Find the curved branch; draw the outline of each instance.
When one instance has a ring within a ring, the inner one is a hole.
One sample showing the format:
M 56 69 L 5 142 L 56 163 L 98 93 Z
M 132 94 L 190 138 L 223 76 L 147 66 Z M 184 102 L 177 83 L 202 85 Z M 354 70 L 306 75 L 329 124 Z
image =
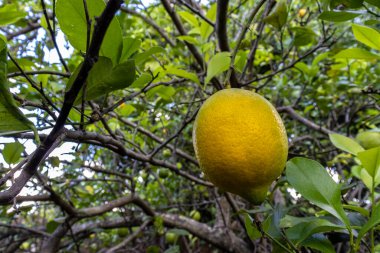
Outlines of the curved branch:
M 303 117 L 296 113 L 296 112 L 293 108 L 288 106 L 283 106 L 285 107 L 278 107 L 277 110 L 279 112 L 284 112 L 288 114 L 294 119 L 298 121 L 312 129 L 327 135 L 335 132 L 333 131 L 328 129 L 319 125 L 318 125 L 311 121 Z
M 8 73 L 7 76 L 9 78 L 20 76 L 29 75 L 33 75 L 46 74 L 59 76 L 68 78 L 72 75 L 69 73 L 65 73 L 57 71 L 45 70 L 38 70 L 36 71 L 24 71 L 24 73 L 20 72 L 18 72 Z

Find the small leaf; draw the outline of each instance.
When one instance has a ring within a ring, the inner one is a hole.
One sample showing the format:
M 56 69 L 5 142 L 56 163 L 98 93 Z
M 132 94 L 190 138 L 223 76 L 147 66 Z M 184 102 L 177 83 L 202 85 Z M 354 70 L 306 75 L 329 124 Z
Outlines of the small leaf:
M 261 234 L 259 230 L 253 225 L 253 221 L 249 215 L 250 214 L 246 213 L 244 215 L 245 219 L 244 220 L 245 228 L 247 232 L 247 233 L 251 240 L 255 240 L 261 238 Z
M 299 70 L 303 73 L 307 75 L 310 75 L 311 71 L 309 67 L 309 66 L 302 62 L 299 62 L 295 64 L 295 68 Z
M 13 142 L 15 143 L 8 143 L 4 145 L 4 148 L 2 154 L 4 159 L 6 163 L 10 164 L 14 164 L 18 162 L 21 156 L 21 155 L 25 148 L 24 147 L 21 143 L 17 142 Z
M 175 75 L 181 77 L 188 79 L 194 82 L 199 85 L 200 85 L 200 82 L 196 74 L 188 72 L 188 71 L 180 69 L 171 66 L 167 66 L 169 67 L 166 67 L 166 73 L 169 74 Z
M 143 73 L 132 83 L 130 87 L 133 88 L 137 88 L 141 89 L 145 86 L 150 82 L 152 81 L 152 75 L 150 73 L 144 72 L 146 73 Z
M 374 49 L 379 50 L 380 50 L 380 33 L 376 30 L 372 28 L 355 24 L 353 24 L 352 27 L 355 38 L 360 42 Z
M 334 146 L 342 150 L 352 154 L 355 155 L 357 155 L 357 153 L 362 151 L 365 149 L 362 147 L 354 140 L 345 136 L 338 134 L 329 134 L 330 141 L 334 144 Z
M 293 42 L 295 46 L 304 46 L 309 44 L 315 41 L 316 36 L 317 36 L 313 30 L 309 28 L 303 27 L 294 27 L 290 29 L 290 30 L 295 33 Z
M 357 155 L 362 165 L 373 179 L 374 181 L 374 186 L 372 187 L 376 187 L 380 182 L 380 147 L 376 147 L 371 149 L 360 152 Z
M 358 13 L 350 12 L 336 11 L 325 11 L 321 13 L 318 18 L 326 21 L 337 22 L 342 22 L 346 21 L 351 20 L 362 14 Z
M 304 240 L 300 245 L 301 246 L 312 248 L 324 253 L 334 253 L 336 252 L 333 245 L 327 237 L 322 234 L 315 234 L 310 237 Z
M 112 63 L 110 59 L 105 57 L 99 57 L 99 60 L 95 64 L 91 70 L 88 77 L 87 82 L 85 97 L 86 101 L 92 100 L 113 91 L 125 88 L 132 84 L 135 78 L 135 66 L 133 60 L 129 60 L 118 65 L 112 68 Z M 81 91 L 78 96 L 75 102 L 76 105 L 82 101 L 83 92 Z
M 288 161 L 286 165 L 286 176 L 289 183 L 305 198 L 339 219 L 348 227 L 350 226 L 348 219 L 343 209 L 340 197 L 341 192 L 340 187 L 337 183 L 335 183 L 323 166 L 317 162 L 309 159 L 297 157 Z
M 346 49 L 341 51 L 334 56 L 334 58 L 342 58 L 353 59 L 372 60 L 379 60 L 380 58 L 380 56 L 372 53 L 364 49 L 358 48 L 349 48 L 351 49 Z
M 203 41 L 206 41 L 211 34 L 214 30 L 214 27 L 210 25 L 210 24 L 203 20 L 201 20 L 200 33 L 201 37 Z M 206 14 L 206 17 L 210 20 L 214 22 L 216 19 L 216 3 L 212 4 Z
M 265 17 L 263 21 L 271 25 L 279 30 L 286 24 L 287 20 L 288 13 L 288 9 L 286 3 L 286 1 L 282 0 L 279 2 L 278 2 L 272 12 L 266 17 Z
M 54 221 L 56 220 L 53 220 L 49 221 L 46 225 L 46 232 L 51 233 L 53 233 L 55 230 L 60 224 L 61 223 Z
M 360 173 L 360 178 L 368 189 L 370 189 L 371 192 L 373 189 L 373 179 L 372 177 L 365 168 L 361 168 Z
M 205 85 L 209 83 L 212 78 L 225 71 L 229 68 L 231 60 L 230 53 L 228 52 L 222 52 L 214 55 L 210 60 L 208 64 L 207 73 L 205 80 Z
M 123 46 L 122 53 L 120 58 L 120 62 L 123 62 L 129 59 L 131 55 L 135 53 L 139 48 L 142 40 L 130 38 L 124 38 L 123 41 Z
M 133 58 L 134 58 L 136 66 L 137 65 L 139 65 L 143 63 L 149 59 L 152 55 L 160 53 L 164 53 L 166 52 L 164 48 L 157 46 L 153 46 L 155 47 L 152 47 L 146 51 L 135 55 Z
M 187 35 L 183 35 L 181 36 L 177 36 L 177 37 L 179 40 L 187 42 L 194 45 L 200 45 L 199 39 L 198 41 L 195 37 Z
M 195 15 L 192 14 L 186 11 L 181 11 L 177 13 L 182 17 L 180 18 L 182 18 L 194 27 L 194 28 L 199 27 L 199 23 Z
M 55 156 L 51 156 L 53 157 L 49 157 L 49 159 L 48 159 L 50 163 L 53 167 L 59 167 L 60 163 L 60 161 L 59 157 Z
M 171 100 L 171 98 L 175 93 L 176 92 L 174 88 L 170 86 L 160 86 L 153 88 L 148 91 L 147 94 L 148 97 L 152 97 L 153 95 L 157 95 L 163 99 L 169 101 Z
M 93 195 L 94 193 L 94 188 L 92 187 L 93 186 L 87 185 L 86 184 L 85 189 L 89 194 Z
M 335 224 L 325 219 L 314 217 L 306 217 L 311 218 L 302 223 L 302 221 L 290 226 L 286 231 L 287 238 L 293 241 L 297 245 L 301 244 L 301 243 L 312 235 L 318 233 L 333 231 L 339 231 L 346 228 L 344 226 Z M 286 216 L 285 219 L 290 219 L 291 216 Z M 299 217 L 293 217 L 297 219 Z

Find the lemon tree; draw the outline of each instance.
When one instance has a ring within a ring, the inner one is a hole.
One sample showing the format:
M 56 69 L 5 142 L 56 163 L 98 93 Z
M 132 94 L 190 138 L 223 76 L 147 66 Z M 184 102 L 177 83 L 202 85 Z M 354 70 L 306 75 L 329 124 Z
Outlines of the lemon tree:
M 208 252 L 248 253 L 253 252 L 351 252 L 380 252 L 380 176 L 379 117 L 380 63 L 380 5 L 378 0 L 259 0 L 255 1 L 209 0 L 8 0 L 0 2 L 0 252 L 145 252 L 149 253 Z

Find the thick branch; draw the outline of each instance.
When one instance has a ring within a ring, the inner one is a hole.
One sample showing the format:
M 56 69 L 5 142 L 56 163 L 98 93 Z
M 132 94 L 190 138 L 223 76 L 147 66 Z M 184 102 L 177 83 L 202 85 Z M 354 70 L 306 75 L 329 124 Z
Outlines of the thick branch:
M 284 112 L 288 114 L 294 119 L 300 122 L 310 128 L 317 131 L 327 135 L 335 132 L 333 131 L 328 129 L 319 125 L 318 125 L 311 121 L 303 117 L 296 113 L 296 112 L 293 108 L 288 106 L 283 106 L 285 107 L 278 107 L 277 110 L 279 112 Z
M 194 235 L 218 247 L 226 252 L 247 253 L 251 252 L 251 250 L 247 243 L 227 229 L 213 229 L 207 225 L 203 223 L 198 222 L 192 219 L 183 216 L 165 213 L 160 215 L 163 219 L 165 225 L 179 228 L 184 229 L 188 231 Z
M 227 21 L 228 5 L 229 1 L 227 0 L 218 0 L 217 3 L 216 23 L 215 26 L 216 35 L 218 39 L 218 44 L 221 51 L 225 51 L 229 52 L 230 50 L 228 41 L 227 26 Z M 231 87 L 239 88 L 240 86 L 236 77 L 235 71 L 234 71 L 232 67 L 229 72 L 230 78 L 229 76 Z

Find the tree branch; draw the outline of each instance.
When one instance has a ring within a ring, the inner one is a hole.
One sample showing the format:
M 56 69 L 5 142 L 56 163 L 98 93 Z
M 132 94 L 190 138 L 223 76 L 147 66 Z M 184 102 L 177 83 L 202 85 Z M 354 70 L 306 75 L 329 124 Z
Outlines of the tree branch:
M 163 29 L 156 23 L 153 20 L 134 10 L 123 7 L 120 9 L 124 12 L 140 18 L 142 20 L 147 24 L 153 27 L 165 40 L 165 41 L 173 47 L 177 46 L 176 45 L 175 41 L 172 41 L 167 34 L 164 29 Z
M 218 44 L 221 51 L 224 51 L 229 52 L 230 50 L 228 41 L 227 28 L 227 21 L 228 5 L 229 1 L 227 0 L 217 0 L 217 5 L 216 22 L 215 27 L 216 35 L 218 39 Z M 230 66 L 230 71 L 229 71 L 227 76 L 229 76 L 231 87 L 235 88 L 239 88 L 240 86 L 236 77 L 236 74 L 232 66 L 231 68 Z M 231 66 L 233 65 L 233 62 L 231 62 Z
M 279 112 L 284 112 L 288 114 L 294 119 L 298 121 L 312 129 L 327 135 L 335 132 L 324 127 L 320 126 L 309 120 L 303 117 L 296 113 L 296 112 L 293 108 L 288 106 L 283 106 L 285 107 L 278 107 L 277 110 Z
M 38 147 L 33 156 L 24 167 L 20 176 L 16 179 L 14 184 L 8 189 L 0 193 L 0 203 L 9 202 L 18 194 L 27 182 L 35 173 L 39 165 L 45 158 L 51 149 L 59 145 L 58 141 L 62 138 L 62 134 L 66 120 L 78 94 L 87 78 L 89 72 L 97 60 L 100 48 L 107 29 L 111 21 L 123 2 L 122 0 L 110 0 L 106 6 L 106 8 L 98 19 L 94 29 L 93 38 L 89 49 L 87 53 L 82 66 L 77 77 L 74 81 L 72 87 L 66 93 L 61 111 L 53 129 L 42 144 Z

